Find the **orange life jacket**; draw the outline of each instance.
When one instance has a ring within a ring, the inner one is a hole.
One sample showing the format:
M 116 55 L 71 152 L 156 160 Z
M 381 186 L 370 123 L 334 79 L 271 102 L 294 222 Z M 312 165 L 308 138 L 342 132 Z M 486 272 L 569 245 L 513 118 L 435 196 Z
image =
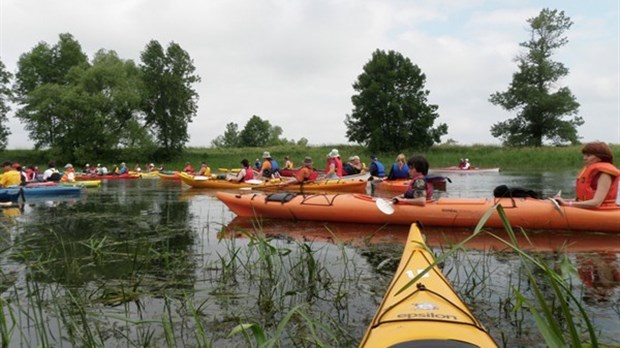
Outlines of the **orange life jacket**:
M 608 207 L 616 207 L 616 199 L 618 192 L 618 187 L 620 176 L 620 169 L 616 168 L 613 164 L 605 162 L 597 162 L 584 168 L 578 176 L 576 183 L 576 199 L 579 201 L 583 201 L 592 199 L 596 191 L 598 178 L 602 172 L 612 176 L 612 183 L 601 205 L 601 208 Z

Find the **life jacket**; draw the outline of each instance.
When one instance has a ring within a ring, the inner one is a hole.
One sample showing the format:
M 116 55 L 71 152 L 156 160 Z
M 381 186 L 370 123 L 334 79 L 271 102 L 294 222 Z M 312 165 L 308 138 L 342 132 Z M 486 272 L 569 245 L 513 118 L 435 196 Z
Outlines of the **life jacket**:
M 370 174 L 373 176 L 380 177 L 384 177 L 386 176 L 385 171 L 385 169 L 382 163 L 376 160 L 371 164 L 370 168 L 371 166 Z
M 600 207 L 601 208 L 613 208 L 617 207 L 616 203 L 616 199 L 618 192 L 618 188 L 620 177 L 620 169 L 616 168 L 613 164 L 605 162 L 597 162 L 584 168 L 578 176 L 576 183 L 576 197 L 577 201 L 589 200 L 593 198 L 596 191 L 598 178 L 602 172 L 612 176 L 612 183 Z
M 391 179 L 405 179 L 409 177 L 409 168 L 407 164 L 404 164 L 400 169 L 397 163 L 394 163 L 392 167 L 391 174 Z
M 242 180 L 245 182 L 254 178 L 254 174 L 252 169 L 248 167 L 243 169 L 245 169 L 245 175 Z
M 319 174 L 316 170 L 312 170 L 312 171 L 307 180 L 309 181 L 313 181 L 317 180 L 317 179 L 319 175 Z
M 279 169 L 280 170 L 278 162 L 274 159 L 271 159 L 271 166 L 272 174 L 279 173 Z
M 413 195 L 413 191 L 415 190 L 414 185 L 418 179 L 422 179 L 424 181 L 426 194 L 426 199 L 427 201 L 432 200 L 433 190 L 433 186 L 432 182 L 426 179 L 426 177 L 422 176 L 418 176 L 414 178 L 413 178 L 410 182 L 406 192 L 404 193 L 405 198 L 414 198 Z
M 342 177 L 344 174 L 343 166 L 342 161 L 340 157 L 336 157 L 335 160 L 336 168 L 336 174 L 340 177 Z
M 72 175 L 74 172 L 74 170 L 72 169 L 67 169 L 63 174 L 60 180 L 60 181 L 65 182 L 70 181 L 74 181 L 76 176 Z M 71 177 L 73 178 L 70 178 Z

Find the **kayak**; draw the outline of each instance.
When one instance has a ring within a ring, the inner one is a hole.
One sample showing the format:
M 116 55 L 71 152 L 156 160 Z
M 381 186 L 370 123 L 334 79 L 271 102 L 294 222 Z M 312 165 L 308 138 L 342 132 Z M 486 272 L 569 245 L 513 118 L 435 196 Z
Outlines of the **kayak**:
M 48 186 L 38 186 L 30 187 L 27 186 L 23 187 L 11 187 L 3 189 L 15 194 L 19 194 L 19 190 L 23 190 L 24 198 L 27 202 L 31 198 L 46 197 L 75 196 L 79 197 L 81 193 L 81 187 Z
M 158 172 L 157 174 L 160 179 L 167 180 L 179 180 L 179 173 L 181 172 L 175 171 L 161 171 L 163 172 Z
M 101 180 L 79 180 L 81 181 L 67 182 L 58 182 L 58 185 L 62 186 L 71 187 L 77 187 L 92 188 L 99 187 L 101 184 Z
M 20 197 L 21 196 L 23 200 L 23 190 L 20 190 L 20 187 L 11 187 L 7 188 L 4 188 L 0 189 L 0 203 L 17 203 Z
M 361 192 L 366 192 L 367 180 L 357 178 L 355 179 L 340 179 L 318 180 L 301 184 L 296 183 L 294 184 L 278 179 L 274 179 L 266 181 L 256 180 L 241 183 L 228 181 L 224 179 L 209 177 L 196 177 L 181 172 L 179 176 L 183 183 L 195 188 L 235 189 L 269 190 L 281 190 L 299 192 Z
M 489 167 L 485 168 L 477 167 L 471 167 L 468 169 L 462 169 L 456 166 L 450 166 L 452 167 L 438 168 L 432 168 L 428 170 L 431 172 L 439 172 L 460 173 L 464 173 L 462 174 L 471 173 L 486 173 L 499 172 L 501 168 L 497 167 Z
M 567 206 L 558 206 L 550 200 L 542 200 L 531 198 L 456 198 L 442 197 L 423 206 L 417 206 L 406 204 L 388 204 L 393 210 L 392 214 L 383 207 L 387 201 L 364 194 L 326 194 L 304 195 L 292 193 L 279 193 L 275 194 L 255 193 L 238 194 L 218 192 L 216 196 L 238 216 L 323 221 L 380 224 L 401 224 L 408 225 L 418 220 L 426 226 L 451 227 L 475 227 L 484 214 L 498 204 L 502 206 L 512 226 L 530 229 L 561 230 L 584 230 L 604 232 L 620 232 L 620 206 L 610 209 L 585 209 Z M 494 211 L 486 222 L 486 227 L 497 228 L 504 228 L 498 213 Z
M 399 265 L 379 307 L 362 340 L 359 347 L 499 347 L 486 330 L 459 296 L 434 262 L 434 257 L 425 244 L 417 224 L 413 223 L 411 227 Z M 408 284 L 414 279 L 416 284 Z
M 129 173 L 130 175 L 139 176 L 144 179 L 159 179 L 158 172 L 158 171 L 145 172 L 141 171 L 142 172 L 133 171 L 129 171 Z
M 376 179 L 371 182 L 373 186 L 374 190 L 385 191 L 397 193 L 405 193 L 409 186 L 411 179 L 382 180 L 380 179 Z M 447 186 L 447 182 L 452 182 L 448 177 L 440 176 L 430 176 L 426 179 L 431 182 L 435 190 L 444 191 L 445 193 Z
M 122 174 L 114 175 L 116 174 L 96 175 L 77 175 L 75 176 L 75 180 L 79 181 L 100 180 L 113 180 L 134 179 L 138 179 L 142 177 L 139 175 L 134 175 L 127 173 L 126 174 Z

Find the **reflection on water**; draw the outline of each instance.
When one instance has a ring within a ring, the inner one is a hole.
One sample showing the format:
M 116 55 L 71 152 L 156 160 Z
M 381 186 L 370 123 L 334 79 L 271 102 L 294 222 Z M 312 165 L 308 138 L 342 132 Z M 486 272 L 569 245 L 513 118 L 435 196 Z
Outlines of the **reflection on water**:
M 0 246 L 0 294 L 21 304 L 21 310 L 33 311 L 26 298 L 55 299 L 41 311 L 55 320 L 42 319 L 60 327 L 75 325 L 59 318 L 57 306 L 69 306 L 75 314 L 85 309 L 92 316 L 107 317 L 100 324 L 103 331 L 109 330 L 107 345 L 115 345 L 112 337 L 123 331 L 127 339 L 117 338 L 120 342 L 157 342 L 166 336 L 162 315 L 174 323 L 177 345 L 194 345 L 200 321 L 209 328 L 206 336 L 225 345 L 242 340 L 226 339 L 227 332 L 240 322 L 252 322 L 267 326 L 276 325 L 292 305 L 306 303 L 318 318 L 337 333 L 339 346 L 353 346 L 359 340 L 373 315 L 398 261 L 408 227 L 284 221 L 256 221 L 237 218 L 215 198 L 215 191 L 190 189 L 174 181 L 147 180 L 109 181 L 96 189 L 85 189 L 80 199 L 57 202 L 34 202 L 3 210 Z M 557 264 L 562 251 L 567 251 L 579 271 L 571 280 L 601 333 L 603 342 L 620 343 L 618 330 L 620 300 L 619 243 L 616 235 L 536 231 L 518 240 L 524 249 L 543 256 L 550 264 Z M 497 340 L 508 336 L 510 346 L 527 346 L 540 344 L 533 322 L 498 310 L 498 303 L 505 303 L 510 286 L 528 287 L 523 278 L 515 277 L 518 267 L 515 254 L 500 252 L 506 248 L 489 234 L 467 244 L 468 249 L 447 261 L 444 270 Z M 574 173 L 518 173 L 462 174 L 456 173 L 443 194 L 453 197 L 491 196 L 494 187 L 503 184 L 532 188 L 547 197 L 561 189 L 567 197 L 574 195 Z M 466 237 L 469 230 L 425 229 L 428 243 L 438 253 Z M 25 317 L 18 317 L 19 325 L 27 328 L 25 337 L 12 338 L 11 346 L 27 346 L 32 342 L 41 343 L 34 324 Z M 257 226 L 274 241 L 275 249 L 246 238 L 243 232 L 253 232 Z M 118 317 L 153 321 L 144 327 L 113 318 Z M 219 237 L 242 237 L 220 241 Z M 272 268 L 279 263 L 283 270 Z M 262 266 L 264 258 L 271 261 Z

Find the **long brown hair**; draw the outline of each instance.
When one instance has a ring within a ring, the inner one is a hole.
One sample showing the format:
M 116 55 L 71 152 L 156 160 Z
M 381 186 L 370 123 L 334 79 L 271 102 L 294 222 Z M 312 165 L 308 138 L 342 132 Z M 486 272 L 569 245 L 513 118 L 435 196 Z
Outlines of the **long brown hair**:
M 613 153 L 610 147 L 606 143 L 602 142 L 591 142 L 584 145 L 582 149 L 582 154 L 586 155 L 593 155 L 601 159 L 602 162 L 613 163 Z

